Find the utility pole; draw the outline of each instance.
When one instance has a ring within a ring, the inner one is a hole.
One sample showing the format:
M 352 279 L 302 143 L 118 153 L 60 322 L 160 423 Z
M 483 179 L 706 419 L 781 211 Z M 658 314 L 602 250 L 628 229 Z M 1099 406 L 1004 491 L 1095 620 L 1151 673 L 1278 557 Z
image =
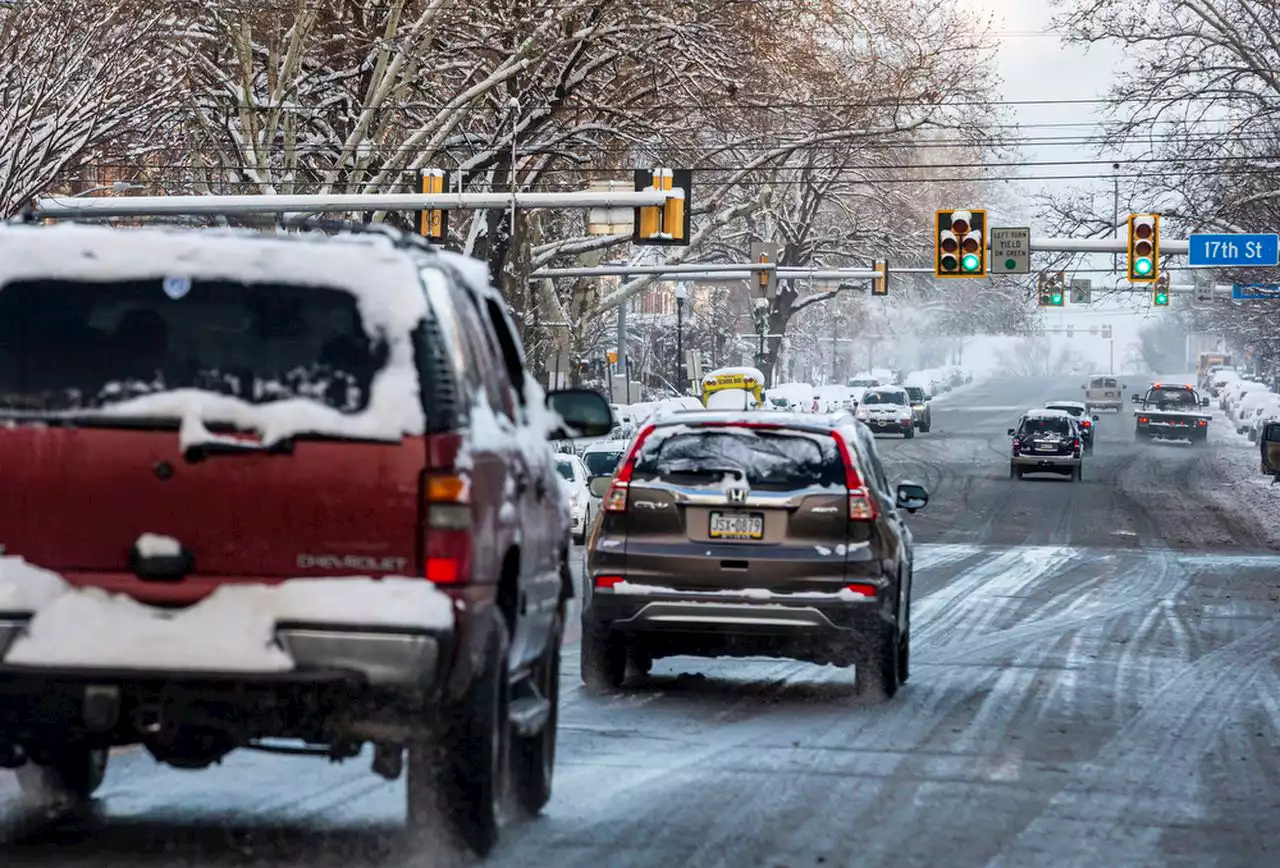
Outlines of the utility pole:
M 1113 163 L 1113 231 L 1117 240 L 1120 236 L 1119 221 L 1119 203 L 1118 172 L 1120 168 L 1120 163 Z M 1119 254 L 1113 254 L 1113 271 L 1119 271 L 1118 260 Z

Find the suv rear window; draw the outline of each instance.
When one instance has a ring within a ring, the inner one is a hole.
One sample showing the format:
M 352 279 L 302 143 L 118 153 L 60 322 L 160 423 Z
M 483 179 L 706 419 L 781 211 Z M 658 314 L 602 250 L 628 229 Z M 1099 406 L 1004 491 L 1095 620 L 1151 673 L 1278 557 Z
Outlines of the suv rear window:
M 372 379 L 388 362 L 388 347 L 365 332 L 354 295 L 339 289 L 222 281 L 158 279 L 111 282 L 84 282 L 49 280 L 16 281 L 0 288 L 0 412 L 60 412 L 88 410 L 153 393 L 187 388 L 228 395 L 257 405 L 292 398 L 308 399 L 352 415 L 368 406 Z
M 1196 407 L 1197 403 L 1193 392 L 1186 389 L 1176 389 L 1163 388 L 1151 390 L 1147 397 L 1147 402 L 1156 404 L 1160 407 Z
M 1090 388 L 1117 388 L 1117 382 L 1115 379 L 1107 378 L 1096 378 L 1090 381 Z
M 648 440 L 638 457 L 635 470 L 636 476 L 684 479 L 691 482 L 720 481 L 727 473 L 743 478 L 753 487 L 786 489 L 814 486 L 842 486 L 846 483 L 843 466 L 833 439 L 743 428 L 725 428 L 702 430 L 683 430 Z
M 1071 426 L 1066 418 L 1031 418 L 1023 421 L 1022 428 L 1022 435 L 1058 434 L 1067 437 L 1071 432 Z

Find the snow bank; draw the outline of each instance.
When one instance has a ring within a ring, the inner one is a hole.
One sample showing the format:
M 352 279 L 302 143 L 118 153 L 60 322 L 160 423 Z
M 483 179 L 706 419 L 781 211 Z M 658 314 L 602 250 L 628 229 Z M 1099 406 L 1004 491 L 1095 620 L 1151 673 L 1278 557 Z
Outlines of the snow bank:
M 56 573 L 34 566 L 19 557 L 0 557 L 0 613 L 23 614 L 38 610 L 68 590 L 68 586 L 61 576 Z
M 141 396 L 95 411 L 108 415 L 153 415 L 227 423 L 259 432 L 268 444 L 303 432 L 386 440 L 420 434 L 425 429 L 411 335 L 428 311 L 421 280 L 446 280 L 440 272 L 428 268 L 420 273 L 411 260 L 384 239 L 362 237 L 363 243 L 266 235 L 252 232 L 133 229 L 122 230 L 62 223 L 53 227 L 0 229 L 0 286 L 18 280 L 43 278 L 81 281 L 138 280 L 177 278 L 323 287 L 347 291 L 354 297 L 368 337 L 387 344 L 388 364 L 374 376 L 367 407 L 358 414 L 346 414 L 304 398 L 257 405 L 227 395 L 188 389 Z
M 782 593 L 760 588 L 750 588 L 714 591 L 698 590 L 700 591 L 681 590 L 665 587 L 631 583 L 624 581 L 613 585 L 614 594 L 644 596 L 660 596 L 669 595 L 687 597 L 692 595 L 725 598 L 756 602 L 761 601 L 792 601 L 796 602 L 835 601 L 852 602 L 869 598 L 865 595 L 847 588 L 843 588 L 835 592 L 808 592 Z
M 442 629 L 452 626 L 452 601 L 428 582 L 412 578 L 369 578 L 295 579 L 276 586 L 256 585 L 222 586 L 206 599 L 182 611 L 149 607 L 123 595 L 112 595 L 97 589 L 68 589 L 55 574 L 37 570 L 61 585 L 55 594 L 49 578 L 34 580 L 25 571 L 12 583 L 0 583 L 0 600 L 7 586 L 25 587 L 36 613 L 25 632 L 11 647 L 4 662 L 15 665 L 160 671 L 286 672 L 295 668 L 291 657 L 275 642 L 276 623 L 292 621 L 323 625 Z

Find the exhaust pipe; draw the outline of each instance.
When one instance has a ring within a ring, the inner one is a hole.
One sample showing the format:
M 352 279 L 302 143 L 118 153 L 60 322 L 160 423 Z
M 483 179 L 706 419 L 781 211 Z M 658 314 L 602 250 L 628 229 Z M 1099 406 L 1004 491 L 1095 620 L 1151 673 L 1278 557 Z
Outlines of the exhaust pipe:
M 401 776 L 404 763 L 403 759 L 404 749 L 401 745 L 375 744 L 372 765 L 372 771 L 390 781 L 395 781 Z

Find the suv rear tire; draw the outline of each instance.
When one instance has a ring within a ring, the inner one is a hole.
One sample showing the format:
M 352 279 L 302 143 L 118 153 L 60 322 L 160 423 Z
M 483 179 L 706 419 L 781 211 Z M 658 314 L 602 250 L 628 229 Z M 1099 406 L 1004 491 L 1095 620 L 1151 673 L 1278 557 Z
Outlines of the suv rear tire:
M 534 670 L 532 677 L 539 691 L 549 704 L 549 714 L 542 730 L 531 736 L 512 736 L 512 774 L 516 804 L 522 814 L 529 817 L 536 816 L 550 799 L 555 761 L 562 640 L 564 627 L 564 611 L 562 605 L 555 618 L 548 645 Z
M 1022 473 L 1021 469 L 1018 465 L 1011 463 L 1010 468 L 1010 479 L 1019 480 L 1022 478 Z
M 915 427 L 908 427 L 904 432 L 904 439 L 912 439 L 915 434 Z
M 407 781 L 408 821 L 411 833 L 430 833 L 436 816 L 441 817 L 448 832 L 482 858 L 489 853 L 498 841 L 506 778 L 509 723 L 508 629 L 501 615 L 494 615 L 490 629 L 483 672 L 477 673 L 464 699 L 442 716 L 448 721 L 436 744 L 420 743 L 409 746 Z
M 16 770 L 16 777 L 22 792 L 28 799 L 42 803 L 82 803 L 91 798 L 103 782 L 109 758 L 109 751 L 104 748 L 92 748 L 85 746 L 67 746 L 50 765 L 43 765 L 30 761 Z
M 901 639 L 897 630 L 883 632 L 870 646 L 868 656 L 855 664 L 855 690 L 858 695 L 876 702 L 886 702 L 895 696 L 900 685 L 901 665 L 900 657 Z
M 595 690 L 607 690 L 621 687 L 625 679 L 627 664 L 627 650 L 625 645 L 616 639 L 589 629 L 584 629 L 580 647 L 581 663 L 581 677 L 586 686 Z

